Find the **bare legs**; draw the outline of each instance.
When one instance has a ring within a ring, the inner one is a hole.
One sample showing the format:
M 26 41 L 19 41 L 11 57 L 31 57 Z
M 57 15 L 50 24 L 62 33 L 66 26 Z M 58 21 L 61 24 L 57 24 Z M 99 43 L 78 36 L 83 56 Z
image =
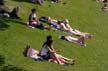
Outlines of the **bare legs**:
M 79 31 L 75 29 L 72 29 L 70 32 L 73 34 L 81 36 L 85 38 L 91 38 L 93 36 L 88 33 L 84 33 Z
M 75 59 L 70 59 L 62 56 L 58 54 L 56 54 L 57 59 L 58 58 L 60 66 L 61 65 L 69 65 L 67 64 L 74 65 L 75 63 Z M 57 61 L 53 56 L 49 61 L 57 63 Z

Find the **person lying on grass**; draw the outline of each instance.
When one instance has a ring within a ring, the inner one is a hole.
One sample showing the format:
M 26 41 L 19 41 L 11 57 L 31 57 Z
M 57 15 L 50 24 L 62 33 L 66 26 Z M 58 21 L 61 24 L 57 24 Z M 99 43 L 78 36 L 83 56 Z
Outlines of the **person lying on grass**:
M 103 12 L 108 12 L 108 9 L 107 4 L 103 4 L 105 5 L 101 8 Z
M 62 0 L 48 0 L 52 2 L 50 3 L 55 3 L 53 2 L 57 3 L 62 2 Z
M 69 36 L 59 36 L 59 38 L 66 41 L 75 43 L 81 46 L 86 46 L 85 42 L 84 37 L 76 38 Z
M 12 18 L 16 19 L 20 19 L 20 17 L 18 15 L 19 11 L 19 7 L 15 7 L 11 12 L 8 12 L 5 8 L 5 7 L 1 8 L 0 9 L 0 15 L 3 17 Z
M 62 30 L 76 35 L 85 37 L 86 38 L 91 38 L 91 34 L 79 31 L 79 30 L 72 28 L 69 24 L 69 23 L 68 19 L 64 19 L 66 20 L 58 21 L 57 23 Z
M 61 65 L 63 65 L 74 64 L 75 62 L 75 60 L 73 59 L 69 59 L 57 54 L 54 48 L 53 47 L 52 42 L 53 44 L 53 41 L 52 36 L 48 35 L 50 36 L 47 36 L 46 40 L 43 45 L 41 50 L 40 51 L 39 55 L 44 59 L 50 61 L 55 62 Z
M 27 45 L 25 51 L 24 52 L 25 56 L 29 57 L 36 60 L 42 60 L 44 59 L 40 56 L 39 55 L 39 51 L 34 49 L 29 45 Z
M 48 24 L 49 24 L 59 30 L 60 30 L 73 34 L 80 36 L 82 36 L 86 38 L 91 38 L 92 36 L 92 35 L 88 33 L 80 32 L 79 30 L 75 29 L 72 28 L 69 24 L 69 23 L 68 19 L 60 20 L 60 21 L 53 19 L 50 17 L 48 17 Z
M 96 2 L 101 2 L 106 3 L 108 0 L 96 0 Z
M 29 0 L 30 2 L 40 4 L 38 5 L 43 5 L 44 1 L 45 0 Z

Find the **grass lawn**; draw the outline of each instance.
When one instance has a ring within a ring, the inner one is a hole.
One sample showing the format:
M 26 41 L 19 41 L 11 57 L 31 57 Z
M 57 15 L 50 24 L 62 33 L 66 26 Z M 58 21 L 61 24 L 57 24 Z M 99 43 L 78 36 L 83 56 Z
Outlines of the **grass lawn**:
M 6 6 L 8 6 L 10 12 L 14 7 L 19 6 L 20 8 L 20 14 L 21 20 L 18 20 L 20 21 L 9 19 L 11 20 L 5 20 L 3 21 L 0 17 L 0 55 L 2 55 L 4 56 L 5 62 L 4 66 L 10 64 L 19 68 L 22 68 L 26 70 L 27 71 L 107 71 L 108 69 L 108 46 L 107 48 L 108 40 L 108 13 L 104 12 L 101 11 L 101 7 L 104 5 L 102 3 L 98 3 L 94 1 L 96 0 L 62 0 L 67 3 L 65 5 L 60 3 L 61 4 L 52 4 L 47 1 L 46 0 L 43 6 L 39 6 L 28 2 L 16 0 L 5 0 Z M 84 32 L 88 32 L 94 35 L 95 36 L 91 39 L 86 40 L 87 47 L 82 47 L 73 43 L 66 42 L 59 39 L 58 38 L 59 35 L 70 35 L 60 31 L 52 31 L 54 30 L 48 31 L 44 31 L 42 30 L 29 28 L 22 23 L 27 23 L 29 13 L 32 8 L 36 8 L 38 17 L 43 16 L 50 16 L 53 18 L 57 19 L 61 19 L 68 18 L 72 27 L 79 29 L 79 30 Z M 77 62 L 76 63 L 74 66 L 61 66 L 61 65 L 45 61 L 43 62 L 39 61 L 35 61 L 32 59 L 24 57 L 22 53 L 26 45 L 30 45 L 34 48 L 39 50 L 44 42 L 47 35 L 49 35 L 49 34 L 53 36 L 54 40 L 54 44 L 53 44 L 55 49 L 62 49 L 62 51 L 58 53 L 69 58 L 75 58 Z M 0 68 L 2 68 L 1 65 Z

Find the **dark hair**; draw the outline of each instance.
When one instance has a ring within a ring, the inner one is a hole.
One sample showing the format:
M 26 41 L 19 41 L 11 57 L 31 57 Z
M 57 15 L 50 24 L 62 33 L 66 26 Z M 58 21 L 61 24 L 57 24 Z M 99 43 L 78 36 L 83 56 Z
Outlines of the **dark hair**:
M 27 53 L 28 49 L 32 46 L 28 45 L 27 45 L 23 52 L 23 54 L 26 58 L 27 57 Z
M 61 36 L 60 39 L 64 40 L 65 38 L 65 36 Z
M 57 24 L 63 23 L 59 20 L 58 19 Z
M 48 41 L 52 40 L 52 36 L 50 35 L 48 35 L 46 39 Z
M 53 40 L 51 35 L 48 35 L 46 39 L 47 40 L 47 44 L 50 45 L 52 44 Z
M 31 11 L 34 12 L 37 10 L 33 8 Z

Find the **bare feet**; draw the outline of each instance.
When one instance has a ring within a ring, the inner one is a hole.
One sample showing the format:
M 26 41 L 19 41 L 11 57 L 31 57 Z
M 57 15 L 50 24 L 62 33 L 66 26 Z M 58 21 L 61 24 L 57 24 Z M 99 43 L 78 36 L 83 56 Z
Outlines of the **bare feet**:
M 74 65 L 76 61 L 75 59 L 71 59 L 69 63 L 70 65 Z
M 86 46 L 85 42 L 85 38 L 81 36 L 78 41 L 78 44 L 82 46 Z

